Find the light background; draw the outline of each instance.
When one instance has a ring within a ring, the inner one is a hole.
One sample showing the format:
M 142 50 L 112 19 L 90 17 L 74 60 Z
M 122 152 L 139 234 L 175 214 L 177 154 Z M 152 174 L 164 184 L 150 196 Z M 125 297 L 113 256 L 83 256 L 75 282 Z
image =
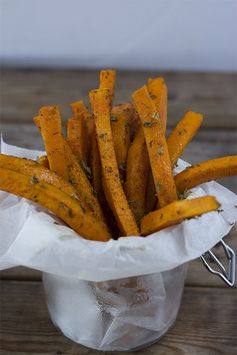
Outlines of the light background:
M 156 69 L 218 71 L 237 71 L 237 0 L 98 0 L 0 0 L 1 25 L 0 23 L 0 58 L 3 66 L 25 66 L 97 68 L 104 67 L 143 69 Z

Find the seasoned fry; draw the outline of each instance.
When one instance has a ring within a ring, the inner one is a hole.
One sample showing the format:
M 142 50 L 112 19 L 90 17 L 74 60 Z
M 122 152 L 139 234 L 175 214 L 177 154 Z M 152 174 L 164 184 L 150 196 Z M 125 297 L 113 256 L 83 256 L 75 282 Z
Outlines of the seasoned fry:
M 183 171 L 175 176 L 175 183 L 178 191 L 181 193 L 203 183 L 213 180 L 219 179 L 228 176 L 232 176 L 237 175 L 237 155 L 235 156 L 229 156 L 215 159 L 203 162 L 193 166 L 187 168 Z
M 79 161 L 83 160 L 86 165 L 88 161 L 88 140 L 89 140 L 87 128 L 87 118 L 88 112 L 82 100 L 71 103 L 70 105 L 73 113 L 73 118 L 68 120 L 68 127 L 67 134 L 68 141 L 74 153 Z
M 134 140 L 129 149 L 128 154 L 126 175 L 125 192 L 129 205 L 136 219 L 137 223 L 139 223 L 145 212 L 145 204 L 146 190 L 149 168 L 149 159 L 142 127 L 141 126 L 138 130 Z
M 35 161 L 29 159 L 16 157 L 3 154 L 0 154 L 0 167 L 6 169 L 11 170 L 27 175 L 32 176 L 32 178 L 37 180 L 40 182 L 44 182 L 52 185 L 77 200 L 83 205 L 83 203 L 79 195 L 72 185 L 64 180 L 64 179 L 49 169 L 44 167 Z
M 104 217 L 99 204 L 96 193 L 93 189 L 84 171 L 74 155 L 68 143 L 64 141 L 66 156 L 68 165 L 69 181 L 74 187 L 78 192 L 81 198 L 84 202 L 88 209 L 92 211 L 96 218 L 100 221 L 104 221 Z
M 50 210 L 78 233 L 89 239 L 101 241 L 107 241 L 111 237 L 104 223 L 99 222 L 95 219 L 74 199 L 62 191 L 52 185 L 43 182 L 39 182 L 34 176 L 28 176 L 15 171 L 2 168 L 0 168 L 0 190 L 2 190 L 28 199 L 38 203 L 42 206 Z
M 64 178 L 66 180 L 68 180 L 68 173 L 64 147 L 62 133 L 60 112 L 57 106 L 45 106 L 40 109 L 40 121 L 41 133 L 43 138 L 48 159 L 50 168 L 53 171 Z
M 181 155 L 184 149 L 191 140 L 196 133 L 200 126 L 203 120 L 203 115 L 195 112 L 189 111 L 185 115 L 179 122 L 173 130 L 167 139 L 167 144 L 169 152 L 170 159 L 172 167 L 173 167 L 178 159 Z
M 156 190 L 153 177 L 151 170 L 152 169 L 149 169 L 147 186 L 146 189 L 145 208 L 145 214 L 147 214 L 155 209 L 156 206 L 156 204 L 158 209 L 157 201 Z
M 67 140 L 71 148 L 73 153 L 80 163 L 83 159 L 85 162 L 85 151 L 83 150 L 82 139 L 81 139 L 83 132 L 82 134 L 81 127 L 81 123 L 79 119 L 71 118 L 67 120 Z
M 104 200 L 104 193 L 102 183 L 102 172 L 100 158 L 98 147 L 97 139 L 96 136 L 96 132 L 94 131 L 92 143 L 92 147 L 90 164 L 92 173 L 92 185 L 98 196 L 99 200 Z
M 113 144 L 113 140 L 110 122 L 110 92 L 105 89 L 100 89 L 98 90 L 94 90 L 89 93 L 90 100 L 95 120 L 95 124 L 98 141 L 98 146 L 100 154 L 103 178 L 106 189 L 106 197 L 109 204 L 114 213 L 116 219 L 122 234 L 129 236 L 139 235 L 139 231 L 132 213 L 130 209 L 124 193 L 122 187 L 119 177 L 119 173 Z
M 153 177 L 160 206 L 162 207 L 177 199 L 177 195 L 172 172 L 168 150 L 160 118 L 153 102 L 149 96 L 146 85 L 137 90 L 132 96 L 141 121 L 149 157 Z
M 130 127 L 129 123 L 133 110 L 125 107 L 122 109 L 121 105 L 119 105 L 119 108 L 116 106 L 112 108 L 111 115 L 111 126 L 114 144 L 115 153 L 120 173 L 121 181 L 124 181 L 126 166 L 127 157 L 128 151 L 130 144 Z
M 164 133 L 166 132 L 167 120 L 167 108 L 168 92 L 165 80 L 161 77 L 153 79 L 148 79 L 148 88 L 149 94 L 155 105 L 156 109 L 159 113 Z
M 141 220 L 141 234 L 145 236 L 181 222 L 185 219 L 190 218 L 201 215 L 205 213 L 217 210 L 220 206 L 220 205 L 213 196 L 205 196 L 203 197 L 186 200 L 175 201 L 166 206 L 155 211 L 151 212 L 147 215 Z
M 47 156 L 41 156 L 37 159 L 37 163 L 46 168 L 49 169 L 49 164 Z
M 114 95 L 115 84 L 116 76 L 116 71 L 114 70 L 101 70 L 100 73 L 100 88 L 103 89 L 109 89 L 110 101 L 112 105 L 112 103 Z

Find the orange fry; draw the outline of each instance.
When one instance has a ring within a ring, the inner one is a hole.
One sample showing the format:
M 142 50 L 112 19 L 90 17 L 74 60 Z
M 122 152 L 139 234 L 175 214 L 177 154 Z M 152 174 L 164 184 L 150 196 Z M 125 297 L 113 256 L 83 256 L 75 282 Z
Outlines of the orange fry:
M 162 77 L 157 77 L 159 78 L 152 79 L 148 79 L 148 88 L 149 94 L 155 105 L 156 109 L 158 112 L 160 116 L 164 133 L 166 132 L 167 120 L 167 108 L 168 92 L 167 87 L 165 81 Z
M 154 103 L 149 96 L 146 85 L 142 87 L 132 94 L 132 97 L 141 121 L 149 157 L 153 177 L 160 206 L 162 207 L 177 199 L 177 195 L 172 172 L 168 150 L 164 133 L 160 118 Z
M 115 85 L 116 75 L 116 71 L 114 70 L 101 70 L 100 73 L 100 88 L 103 89 L 109 89 L 111 104 L 114 96 Z
M 94 90 L 89 93 L 90 100 L 95 120 L 95 124 L 101 161 L 104 184 L 106 189 L 105 193 L 108 203 L 113 211 L 121 232 L 123 235 L 130 236 L 139 235 L 139 231 L 134 218 L 127 201 L 120 181 L 119 174 L 113 142 L 110 120 L 110 92 L 106 89 L 100 89 L 98 90 Z
M 181 193 L 203 183 L 213 180 L 219 179 L 224 177 L 237 175 L 237 155 L 235 156 L 229 156 L 215 159 L 203 162 L 193 166 L 187 168 L 183 171 L 175 176 L 175 183 L 178 191 Z
M 218 209 L 220 205 L 213 196 L 206 196 L 202 197 L 186 200 L 175 201 L 169 204 L 164 207 L 154 211 L 145 216 L 141 221 L 141 235 L 148 235 L 173 225 L 180 223 L 183 219 L 190 218 L 201 215 L 208 212 L 214 211 Z
M 146 190 L 149 168 L 149 159 L 147 151 L 146 144 L 142 128 L 140 127 L 138 130 L 133 142 L 130 147 L 128 152 L 127 167 L 126 173 L 125 192 L 128 202 L 138 224 L 140 220 L 144 215 L 145 211 L 145 204 Z
M 122 109 L 121 105 L 119 105 L 121 111 L 115 106 L 112 108 L 110 120 L 111 120 L 111 127 L 113 136 L 114 146 L 117 161 L 122 181 L 124 180 L 126 165 L 128 151 L 130 144 L 130 127 L 129 123 L 133 110 L 126 108 Z
M 73 118 L 68 120 L 68 141 L 72 149 L 74 154 L 80 162 L 82 159 L 86 165 L 87 164 L 88 158 L 88 143 L 89 137 L 88 139 L 87 122 L 87 116 L 88 112 L 83 102 L 84 101 L 77 101 L 70 104 L 73 114 Z
M 2 190 L 28 199 L 37 203 L 51 211 L 78 233 L 88 239 L 102 241 L 106 241 L 110 239 L 110 235 L 105 224 L 96 220 L 82 207 L 78 201 L 54 186 L 38 180 L 38 179 L 33 176 L 25 175 L 15 171 L 2 168 L 0 168 L 0 190 Z
M 167 143 L 171 162 L 172 168 L 187 145 L 191 140 L 196 133 L 200 126 L 203 120 L 203 115 L 195 112 L 189 111 L 185 115 L 178 123 L 171 133 L 167 139 Z
M 48 159 L 50 168 L 53 171 L 64 178 L 66 180 L 68 180 L 68 173 L 62 134 L 61 119 L 59 110 L 57 106 L 43 106 L 40 110 L 40 121 L 41 133 L 43 138 Z

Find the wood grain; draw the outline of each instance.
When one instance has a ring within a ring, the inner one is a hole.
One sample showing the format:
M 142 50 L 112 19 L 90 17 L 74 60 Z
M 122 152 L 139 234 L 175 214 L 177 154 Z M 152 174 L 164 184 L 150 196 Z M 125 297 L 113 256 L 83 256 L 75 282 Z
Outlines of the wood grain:
M 179 354 L 195 355 L 200 354 L 206 355 L 233 354 L 237 351 L 237 314 L 236 301 L 237 291 L 228 289 L 219 289 L 195 288 L 187 287 L 185 289 L 182 303 L 179 315 L 176 323 L 165 336 L 159 342 L 148 348 L 137 353 L 170 355 Z M 96 355 L 95 351 L 83 347 L 72 342 L 61 335 L 52 324 L 49 318 L 45 303 L 42 285 L 40 282 L 11 282 L 1 281 L 1 346 L 2 354 L 61 354 L 65 355 L 79 354 Z
M 169 90 L 169 98 L 168 121 L 170 125 L 174 125 L 177 121 L 186 111 L 191 110 L 204 113 L 205 117 L 204 125 L 210 127 L 237 127 L 237 74 L 204 73 L 137 71 L 118 71 L 117 77 L 116 94 L 116 102 L 123 102 L 129 100 L 131 93 L 146 82 L 149 77 L 163 76 L 167 82 Z M 70 116 L 69 103 L 82 98 L 88 104 L 88 91 L 99 86 L 99 76 L 98 71 L 66 70 L 10 69 L 1 69 L 1 100 L 0 113 L 2 121 L 8 122 L 13 121 L 29 122 L 42 105 L 59 104 L 63 114 L 64 120 Z

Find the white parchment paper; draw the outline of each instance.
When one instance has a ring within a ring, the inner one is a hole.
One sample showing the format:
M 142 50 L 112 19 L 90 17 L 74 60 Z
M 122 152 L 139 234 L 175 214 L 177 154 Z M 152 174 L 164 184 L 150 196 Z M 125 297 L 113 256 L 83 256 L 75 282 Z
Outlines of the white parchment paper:
M 237 219 L 237 196 L 219 184 L 211 181 L 193 189 L 190 198 L 206 195 L 215 195 L 221 206 L 222 212 L 214 212 L 208 213 L 196 219 L 186 220 L 179 224 L 148 236 L 144 238 L 140 237 L 124 237 L 117 240 L 111 240 L 107 243 L 85 240 L 47 211 L 26 200 L 0 191 L 0 270 L 19 265 L 28 267 L 52 274 L 64 277 L 68 276 L 90 281 L 101 281 L 112 280 L 134 276 L 143 275 L 170 270 L 199 256 L 212 247 L 228 233 Z M 1 141 L 1 152 L 21 157 L 34 158 L 40 156 L 43 152 L 14 147 Z M 179 159 L 177 171 L 184 169 L 188 164 Z

